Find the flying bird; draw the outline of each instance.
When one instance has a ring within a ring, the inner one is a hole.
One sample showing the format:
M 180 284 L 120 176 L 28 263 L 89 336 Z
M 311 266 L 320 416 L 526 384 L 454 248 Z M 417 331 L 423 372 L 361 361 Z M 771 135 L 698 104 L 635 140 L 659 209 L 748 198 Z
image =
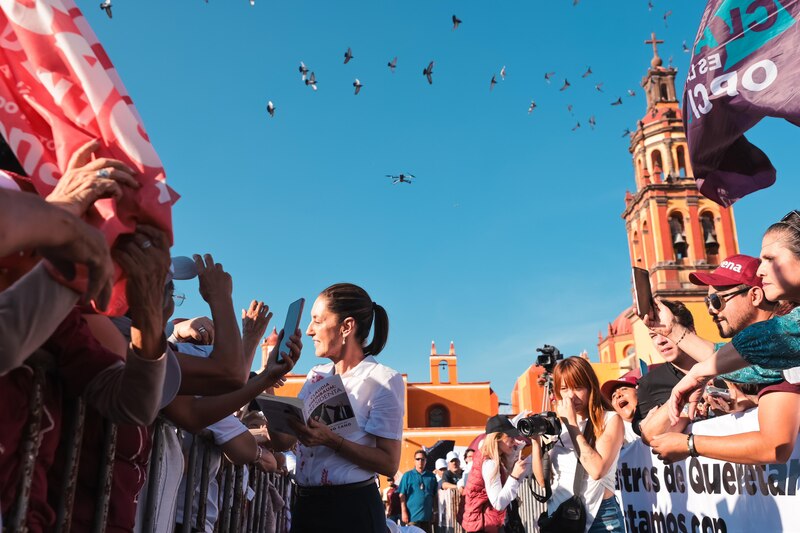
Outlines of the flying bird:
M 651 0 L 648 0 L 648 10 L 651 11 L 654 7 L 654 6 Z
M 317 81 L 315 77 L 315 73 L 312 71 L 309 76 L 305 79 L 305 84 L 311 87 L 315 92 L 317 89 Z
M 571 85 L 566 78 L 563 85 L 559 90 L 562 91 L 566 90 L 567 88 L 571 86 Z
M 267 110 L 270 116 L 273 117 L 274 117 L 275 109 L 275 107 L 272 101 L 268 101 L 267 108 Z
M 600 92 L 604 92 L 602 89 L 603 82 L 599 82 L 601 83 L 596 84 L 594 88 L 598 91 Z
M 501 68 L 500 73 L 501 79 L 504 80 L 505 78 L 506 73 L 506 69 L 505 65 Z
M 682 44 L 682 48 L 684 53 L 689 53 L 690 51 L 689 47 L 687 45 L 685 39 Z
M 531 114 L 533 111 L 537 106 L 537 105 L 534 100 L 531 100 L 530 106 L 529 106 L 528 110 L 528 114 Z
M 623 133 L 622 137 L 630 136 L 632 133 L 630 129 L 626 128 Z
M 347 64 L 354 56 L 352 55 L 351 48 L 348 47 L 348 48 L 344 55 L 344 64 Z
M 423 70 L 423 75 L 426 76 L 428 83 L 431 84 L 433 83 L 432 80 L 434 61 L 431 61 L 427 67 Z
M 573 110 L 573 106 L 572 104 L 568 104 L 567 107 L 568 112 L 569 112 L 571 115 Z
M 458 27 L 462 22 L 461 18 L 460 20 L 455 14 L 453 15 L 452 16 L 453 28 L 451 29 L 456 30 Z
M 385 175 L 392 179 L 392 184 L 405 183 L 410 184 L 415 177 L 413 174 L 400 173 L 399 175 Z
M 593 130 L 596 125 L 596 120 L 594 116 L 592 115 L 589 119 L 589 121 L 588 122 L 592 130 Z
M 575 131 L 581 127 L 580 122 L 576 122 L 578 123 L 571 129 L 571 131 Z
M 582 74 L 582 78 L 585 78 L 591 75 L 592 74 L 592 70 L 591 67 L 587 67 L 587 70 Z
M 298 69 L 301 74 L 302 80 L 302 81 L 306 81 L 306 77 L 309 71 L 305 64 L 301 60 L 299 68 Z
M 354 94 L 357 95 L 358 95 L 360 90 L 363 86 L 363 85 L 359 80 L 357 77 L 353 83 L 354 88 L 355 86 L 355 90 Z
M 490 92 L 497 83 L 496 78 L 496 77 L 497 76 L 493 75 L 490 82 Z
M 555 75 L 555 72 L 547 72 L 549 73 L 545 73 L 544 77 L 546 82 L 549 84 L 551 83 L 550 80 L 553 75 Z
M 618 106 L 623 104 L 622 97 L 620 97 L 609 105 L 613 106 Z
M 665 12 L 663 16 L 663 19 L 665 23 L 665 27 L 669 28 L 668 27 L 668 23 L 667 21 L 668 17 L 672 15 L 672 12 L 673 11 L 669 10 Z
M 627 92 L 628 95 L 632 97 L 634 97 L 636 94 L 634 90 L 628 89 Z
M 107 15 L 111 20 L 112 16 L 112 5 L 111 0 L 105 0 L 99 5 L 100 9 L 102 9 L 106 11 Z
M 396 56 L 391 60 L 393 61 L 388 62 L 387 65 L 392 72 L 393 74 L 395 70 L 397 65 L 397 58 Z

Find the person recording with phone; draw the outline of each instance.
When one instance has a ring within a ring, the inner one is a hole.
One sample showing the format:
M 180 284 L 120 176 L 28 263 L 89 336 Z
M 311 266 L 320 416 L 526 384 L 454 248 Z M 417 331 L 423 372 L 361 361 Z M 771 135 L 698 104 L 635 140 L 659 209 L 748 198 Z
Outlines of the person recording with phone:
M 552 376 L 558 423 L 548 422 L 549 429 L 531 434 L 533 475 L 540 486 L 551 487 L 552 493 L 546 511 L 539 519 L 540 532 L 581 531 L 592 532 L 625 532 L 623 515 L 614 493 L 616 468 L 623 441 L 623 421 L 603 397 L 597 377 L 589 362 L 581 357 L 569 357 L 556 363 Z M 546 479 L 542 451 L 542 434 L 559 438 L 547 445 L 551 467 L 552 479 Z M 575 515 L 568 510 L 583 509 L 584 524 L 568 518 Z
M 488 419 L 485 430 L 486 435 L 480 447 L 479 453 L 474 454 L 470 475 L 464 491 L 465 499 L 465 507 L 461 524 L 464 530 L 469 533 L 481 532 L 496 533 L 504 531 L 503 526 L 506 516 L 506 510 L 516 497 L 521 485 L 520 479 L 530 473 L 530 458 L 517 458 L 517 439 L 521 433 L 504 415 L 496 415 Z

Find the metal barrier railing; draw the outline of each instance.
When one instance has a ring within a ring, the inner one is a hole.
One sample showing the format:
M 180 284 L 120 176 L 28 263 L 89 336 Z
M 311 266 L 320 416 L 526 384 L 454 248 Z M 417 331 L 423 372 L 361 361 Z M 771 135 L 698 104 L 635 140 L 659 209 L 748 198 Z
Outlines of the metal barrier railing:
M 219 477 L 219 486 L 223 487 L 216 530 L 235 533 L 247 532 L 260 533 L 267 531 L 278 533 L 288 533 L 290 526 L 286 510 L 292 498 L 291 482 L 287 476 L 263 472 L 255 466 L 234 466 L 223 457 Z M 27 362 L 33 370 L 33 385 L 30 392 L 28 421 L 20 444 L 21 456 L 20 474 L 16 492 L 17 497 L 3 523 L 4 531 L 27 532 L 27 516 L 35 467 L 42 438 L 42 423 L 48 372 L 56 368 L 50 355 L 38 352 Z M 60 491 L 49 491 L 58 494 L 58 502 L 53 502 L 56 513 L 56 522 L 53 530 L 59 533 L 69 533 L 72 525 L 72 511 L 76 488 L 86 412 L 85 401 L 80 400 L 64 402 L 61 445 L 66 447 Z M 185 490 L 184 508 L 189 519 L 184 521 L 183 531 L 191 531 L 192 527 L 205 532 L 206 524 L 208 490 L 211 480 L 208 447 L 215 445 L 205 438 L 195 438 L 190 450 L 187 468 L 187 487 L 193 487 L 195 467 L 200 460 L 200 486 L 197 496 L 193 490 Z M 109 421 L 104 421 L 102 456 L 94 505 L 95 512 L 91 529 L 92 533 L 103 533 L 106 528 L 109 506 L 116 446 L 117 426 Z M 153 439 L 148 474 L 146 498 L 139 503 L 145 506 L 140 531 L 147 533 L 155 532 L 156 528 L 154 517 L 160 495 L 158 484 L 164 458 L 164 420 L 159 418 L 153 426 Z M 276 509 L 273 504 L 273 495 L 278 497 L 285 503 Z M 192 507 L 194 497 L 199 498 L 197 514 L 193 516 Z M 252 500 L 246 496 L 252 492 Z

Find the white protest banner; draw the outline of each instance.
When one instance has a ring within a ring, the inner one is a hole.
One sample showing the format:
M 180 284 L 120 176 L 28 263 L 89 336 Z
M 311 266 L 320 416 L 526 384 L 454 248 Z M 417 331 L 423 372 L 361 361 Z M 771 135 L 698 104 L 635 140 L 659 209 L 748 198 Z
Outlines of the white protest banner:
M 617 468 L 617 486 L 628 533 L 707 533 L 800 531 L 800 500 L 797 496 L 800 476 L 800 445 L 796 444 L 789 462 L 785 464 L 754 465 L 742 465 L 699 457 L 664 465 L 642 441 L 636 441 L 622 450 Z M 695 423 L 691 431 L 698 435 L 729 435 L 758 430 L 757 409 Z

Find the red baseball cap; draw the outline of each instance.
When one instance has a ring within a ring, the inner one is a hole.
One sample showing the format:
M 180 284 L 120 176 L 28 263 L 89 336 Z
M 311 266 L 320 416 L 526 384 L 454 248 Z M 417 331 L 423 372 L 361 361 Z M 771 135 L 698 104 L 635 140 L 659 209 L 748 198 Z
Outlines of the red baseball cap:
M 694 272 L 689 275 L 689 279 L 693 284 L 701 286 L 722 286 L 745 285 L 753 287 L 762 287 L 761 279 L 756 275 L 760 262 L 758 258 L 740 254 L 727 257 L 713 272 Z
M 604 382 L 601 388 L 601 394 L 609 401 L 611 401 L 611 397 L 615 389 L 622 386 L 637 388 L 639 378 L 632 376 L 625 376 L 618 380 L 611 380 Z

